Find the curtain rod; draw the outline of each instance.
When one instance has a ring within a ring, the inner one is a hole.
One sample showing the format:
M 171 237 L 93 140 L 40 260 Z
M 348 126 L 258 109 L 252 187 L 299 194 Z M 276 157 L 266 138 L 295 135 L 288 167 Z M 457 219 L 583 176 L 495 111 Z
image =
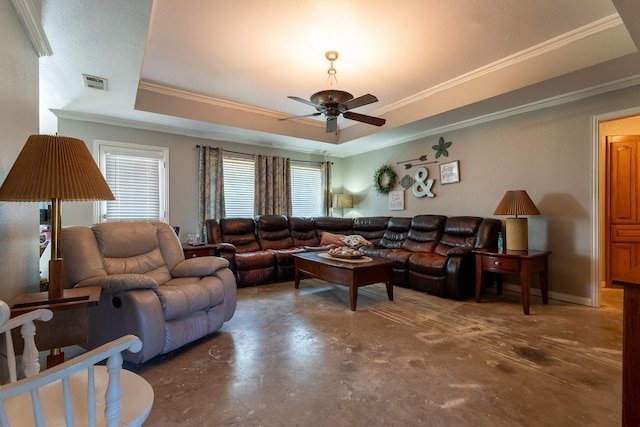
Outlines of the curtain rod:
M 316 163 L 322 164 L 323 163 L 329 163 L 333 164 L 333 162 L 323 161 L 300 160 L 299 160 L 291 159 L 291 161 L 299 162 Z M 235 151 L 217 148 L 221 150 L 230 153 L 237 154 L 241 155 L 254 156 L 255 154 L 239 152 Z M 196 144 L 196 148 L 202 148 L 205 146 L 197 145 Z M 211 148 L 215 148 L 217 147 L 209 147 Z

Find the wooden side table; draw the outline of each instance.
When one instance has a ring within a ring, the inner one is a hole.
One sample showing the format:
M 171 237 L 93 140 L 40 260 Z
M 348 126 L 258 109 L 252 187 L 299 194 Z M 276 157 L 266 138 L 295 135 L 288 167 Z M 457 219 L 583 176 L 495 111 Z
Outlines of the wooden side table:
M 191 245 L 187 243 L 183 243 L 182 246 L 185 258 L 193 258 L 207 256 L 219 256 L 218 244 L 209 244 L 195 245 Z
M 35 339 L 36 345 L 39 350 L 50 349 L 51 353 L 47 358 L 47 369 L 64 361 L 64 353 L 59 349 L 66 346 L 85 344 L 88 340 L 88 309 L 98 304 L 101 293 L 101 287 L 97 286 L 84 287 L 65 289 L 62 298 L 52 301 L 48 299 L 48 292 L 29 293 L 16 296 L 9 303 L 12 317 L 37 309 L 49 309 L 54 313 L 53 318 L 48 322 L 38 322 Z M 22 339 L 14 339 L 16 346 L 16 352 L 22 352 Z
M 543 304 L 548 304 L 548 256 L 552 253 L 547 251 L 536 251 L 532 250 L 524 251 L 519 251 L 507 250 L 499 253 L 497 249 L 473 249 L 476 257 L 476 287 L 475 292 L 476 302 L 480 303 L 484 276 L 484 272 L 498 273 L 497 280 L 498 295 L 500 295 L 502 290 L 502 274 L 515 274 L 520 276 L 520 280 L 523 309 L 525 314 L 529 315 L 530 297 L 530 276 L 535 273 L 539 274 L 540 287 L 542 296 Z
M 638 334 L 640 330 L 640 267 L 636 267 L 611 282 L 624 287 L 623 318 L 623 362 L 622 366 L 623 382 L 622 402 L 623 408 L 622 423 L 623 427 L 640 426 L 640 407 L 638 403 L 640 399 L 640 365 L 637 360 L 640 355 L 640 340 L 638 340 Z

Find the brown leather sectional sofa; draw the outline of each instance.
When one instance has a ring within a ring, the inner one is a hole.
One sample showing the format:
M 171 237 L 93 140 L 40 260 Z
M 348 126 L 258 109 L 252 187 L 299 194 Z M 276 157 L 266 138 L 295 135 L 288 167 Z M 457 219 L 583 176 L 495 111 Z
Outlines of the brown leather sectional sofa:
M 259 215 L 255 219 L 241 218 L 211 219 L 206 221 L 208 242 L 218 244 L 219 254 L 230 261 L 231 268 L 235 272 L 238 286 L 243 286 L 292 280 L 294 271 L 294 254 L 300 252 L 326 250 L 332 246 L 321 246 L 323 232 L 345 235 L 357 234 L 371 242 L 374 246 L 361 246 L 360 251 L 367 255 L 394 259 L 394 284 L 446 297 L 465 298 L 474 295 L 474 257 L 470 250 L 474 248 L 496 247 L 498 234 L 502 226 L 501 221 L 472 216 L 447 217 L 440 215 L 419 215 L 412 218 L 402 217 L 371 217 L 349 218 L 318 217 L 314 218 L 273 215 Z

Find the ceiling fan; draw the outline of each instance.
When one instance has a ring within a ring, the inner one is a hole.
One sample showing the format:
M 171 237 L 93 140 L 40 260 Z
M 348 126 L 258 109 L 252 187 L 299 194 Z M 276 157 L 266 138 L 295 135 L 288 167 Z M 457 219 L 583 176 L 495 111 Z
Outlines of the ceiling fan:
M 383 126 L 387 120 L 380 118 L 349 111 L 355 108 L 379 101 L 374 95 L 366 94 L 356 98 L 350 93 L 345 91 L 333 89 L 319 91 L 310 96 L 310 101 L 296 96 L 288 96 L 288 98 L 298 101 L 316 108 L 317 112 L 309 114 L 278 119 L 281 121 L 291 120 L 300 118 L 318 116 L 324 114 L 326 117 L 326 133 L 336 132 L 337 128 L 337 119 L 340 114 L 345 118 L 377 126 Z M 331 65 L 328 71 L 330 84 L 335 80 L 336 71 L 332 64 L 338 57 L 338 52 L 334 51 L 327 51 L 324 56 L 330 61 Z

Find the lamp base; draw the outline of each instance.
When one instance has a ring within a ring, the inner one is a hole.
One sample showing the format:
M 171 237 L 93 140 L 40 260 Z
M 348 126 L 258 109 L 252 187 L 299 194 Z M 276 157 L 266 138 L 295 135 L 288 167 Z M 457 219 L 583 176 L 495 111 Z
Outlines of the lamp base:
M 524 251 L 528 249 L 528 218 L 506 218 L 506 249 L 509 250 Z
M 49 261 L 49 274 L 48 297 L 50 302 L 64 298 L 64 268 L 63 259 L 59 258 L 60 259 L 53 259 Z

